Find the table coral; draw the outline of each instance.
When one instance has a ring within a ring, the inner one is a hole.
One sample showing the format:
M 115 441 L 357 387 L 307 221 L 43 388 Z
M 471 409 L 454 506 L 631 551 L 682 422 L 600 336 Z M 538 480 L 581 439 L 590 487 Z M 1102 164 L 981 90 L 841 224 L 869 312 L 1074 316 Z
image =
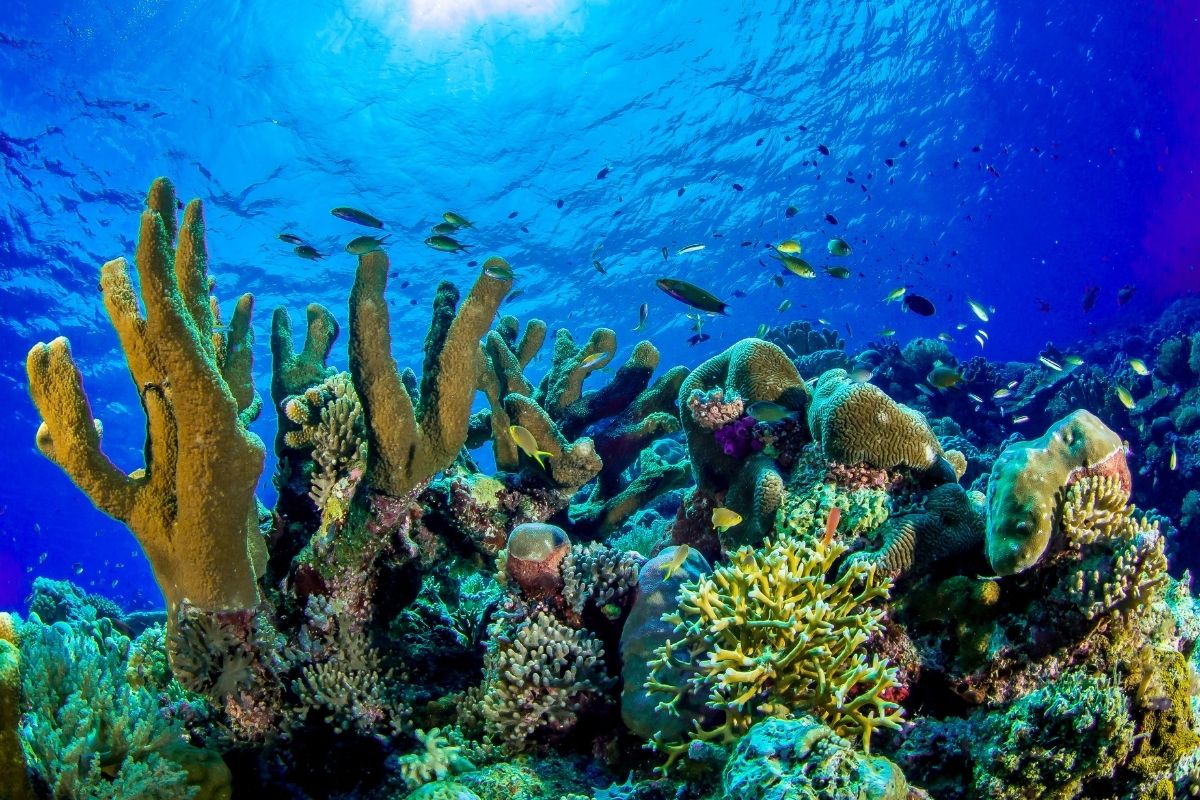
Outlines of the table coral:
M 645 688 L 665 696 L 660 706 L 669 710 L 693 691 L 706 698 L 708 707 L 724 712 L 724 720 L 717 726 L 698 725 L 690 737 L 706 741 L 734 742 L 757 720 L 809 712 L 841 735 L 858 739 L 867 751 L 875 729 L 900 727 L 901 710 L 885 696 L 896 683 L 896 671 L 877 656 L 868 659 L 862 645 L 882 630 L 883 609 L 876 601 L 887 599 L 890 582 L 873 568 L 858 563 L 833 582 L 827 577 L 845 549 L 837 544 L 780 538 L 759 551 L 746 546 L 731 555 L 730 562 L 680 589 L 678 610 L 663 619 L 675 625 L 675 635 L 656 650 Z M 668 766 L 687 750 L 687 742 L 670 741 L 660 735 L 653 740 L 657 748 L 668 754 Z
M 1121 437 L 1088 411 L 1077 410 L 1054 424 L 1037 440 L 1013 444 L 1004 449 L 994 463 L 988 488 L 989 513 L 986 540 L 986 553 L 993 569 L 998 575 L 1010 575 L 1028 569 L 1042 557 L 1059 527 L 1059 505 L 1066 489 L 1075 481 L 1089 475 L 1109 475 L 1117 478 L 1126 495 L 1132 486 Z
M 146 315 L 142 318 L 126 261 L 120 258 L 103 265 L 100 281 L 105 306 L 119 337 L 147 417 L 147 466 L 126 476 L 100 450 L 100 426 L 95 422 L 66 338 L 35 345 L 26 359 L 31 395 L 44 421 L 37 433 L 38 449 L 66 472 L 101 510 L 128 525 L 143 547 L 171 611 L 184 599 L 209 610 L 253 606 L 259 599 L 247 546 L 261 545 L 254 492 L 264 463 L 264 444 L 245 427 L 261 407 L 251 379 L 253 335 L 249 323 L 253 297 L 244 294 L 238 301 L 227 332 L 222 332 L 215 299 L 210 298 L 204 216 L 199 199 L 187 204 L 176 248 L 176 197 L 172 185 L 161 177 L 152 184 L 141 220 L 136 263 Z

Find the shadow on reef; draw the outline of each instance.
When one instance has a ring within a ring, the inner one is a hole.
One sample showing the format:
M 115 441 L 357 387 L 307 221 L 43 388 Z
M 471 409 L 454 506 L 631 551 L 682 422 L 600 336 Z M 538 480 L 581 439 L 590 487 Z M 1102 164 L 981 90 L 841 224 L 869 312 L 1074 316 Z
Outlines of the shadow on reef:
M 99 431 L 66 339 L 35 345 L 27 359 L 31 394 L 43 420 L 36 443 L 107 513 L 127 524 L 145 549 L 167 603 L 165 613 L 131 615 L 67 583 L 38 580 L 26 619 L 0 614 L 0 798 L 550 798 L 1168 798 L 1200 792 L 1196 649 L 1200 628 L 1180 540 L 1199 525 L 1200 303 L 1177 303 L 1159 322 L 1102 342 L 1044 351 L 1038 364 L 957 361 L 943 341 L 881 342 L 852 355 L 837 334 L 798 323 L 736 344 L 694 368 L 659 369 L 657 348 L 641 341 L 615 371 L 616 334 L 601 327 L 580 344 L 565 329 L 555 332 L 544 376 L 530 374 L 548 335 L 544 322 L 495 315 L 513 280 L 507 263 L 489 258 L 465 297 L 449 282 L 437 287 L 419 373 L 396 365 L 389 330 L 386 253 L 361 255 L 349 301 L 347 372 L 327 365 L 341 331 L 326 308 L 310 304 L 299 349 L 285 308 L 271 317 L 271 402 L 277 415 L 278 503 L 268 512 L 254 499 L 265 447 L 247 428 L 263 406 L 252 384 L 252 297 L 242 296 L 227 327 L 209 295 L 202 205 L 189 203 L 179 224 L 173 187 L 162 178 L 151 186 L 135 258 L 141 304 L 124 259 L 104 265 L 100 283 L 147 417 L 146 467 L 125 476 L 101 452 Z M 497 470 L 483 474 L 470 452 L 490 445 Z M 486 411 L 470 414 L 476 391 L 488 398 Z

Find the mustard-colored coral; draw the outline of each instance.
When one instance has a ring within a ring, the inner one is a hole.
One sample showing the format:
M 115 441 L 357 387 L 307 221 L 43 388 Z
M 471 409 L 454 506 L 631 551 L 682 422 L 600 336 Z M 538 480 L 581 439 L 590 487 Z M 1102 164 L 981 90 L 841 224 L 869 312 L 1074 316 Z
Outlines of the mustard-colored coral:
M 102 269 L 100 281 L 104 303 L 118 335 L 147 416 L 147 466 L 126 476 L 100 449 L 100 436 L 66 338 L 35 345 L 26 359 L 31 395 L 43 419 L 36 441 L 41 452 L 60 466 L 101 510 L 128 525 L 144 548 L 171 612 L 185 599 L 204 609 L 248 608 L 259 600 L 248 550 L 248 536 L 258 537 L 255 491 L 264 461 L 264 444 L 245 427 L 261 406 L 251 381 L 251 295 L 243 295 L 238 301 L 227 333 L 222 333 L 215 300 L 209 296 L 204 217 L 199 199 L 187 204 L 176 248 L 176 195 L 170 183 L 160 178 L 153 183 L 142 218 L 136 261 L 145 316 L 140 315 L 137 298 L 125 259 L 110 260 Z
M 873 467 L 886 469 L 901 466 L 922 470 L 930 468 L 944 455 L 940 443 L 921 414 L 893 400 L 874 384 L 854 380 L 841 368 L 823 373 L 814 384 L 812 402 L 808 408 L 807 420 L 814 440 L 822 449 L 828 459 L 846 464 L 865 463 Z
M 479 342 L 489 328 L 498 307 L 511 286 L 512 280 L 493 277 L 503 259 L 489 258 L 465 300 L 458 305 L 458 292 L 448 281 L 439 285 L 434 303 L 434 318 L 425 342 L 425 355 L 416 402 L 406 387 L 392 355 L 388 301 L 384 296 L 389 264 L 386 253 L 379 251 L 360 256 L 350 300 L 350 371 L 362 405 L 368 440 L 367 480 L 374 490 L 399 498 L 452 463 L 467 437 L 472 401 L 485 364 Z
M 997 576 L 1015 574 L 1031 567 L 1043 556 L 1059 527 L 1059 508 L 1066 486 L 1087 474 L 1107 474 L 1120 478 L 1122 490 L 1128 495 L 1130 480 L 1120 436 L 1087 411 L 1077 410 L 1055 423 L 1039 439 L 1010 445 L 1001 452 L 993 466 L 988 487 L 989 510 L 986 540 L 987 557 Z
M 21 713 L 20 655 L 14 622 L 10 614 L 0 613 L 0 800 L 32 800 L 33 794 L 29 783 L 18 729 Z
M 645 687 L 666 697 L 658 707 L 670 711 L 691 691 L 706 699 L 708 707 L 725 712 L 718 727 L 698 725 L 691 738 L 729 743 L 743 736 L 754 722 L 769 717 L 789 718 L 802 713 L 812 714 L 841 735 L 859 739 L 868 751 L 872 732 L 879 728 L 898 728 L 901 717 L 899 706 L 881 695 L 896 684 L 896 671 L 880 656 L 867 657 L 862 645 L 881 630 L 884 611 L 880 601 L 887 599 L 891 582 L 871 566 L 855 565 L 834 581 L 828 577 L 845 548 L 836 543 L 808 542 L 784 536 L 760 550 L 742 547 L 712 573 L 680 588 L 678 611 L 662 618 L 675 626 L 675 637 L 657 649 Z M 658 738 L 654 745 L 669 754 L 668 765 L 688 749 L 688 742 L 668 742 Z M 689 675 L 681 684 L 662 682 L 666 674 Z

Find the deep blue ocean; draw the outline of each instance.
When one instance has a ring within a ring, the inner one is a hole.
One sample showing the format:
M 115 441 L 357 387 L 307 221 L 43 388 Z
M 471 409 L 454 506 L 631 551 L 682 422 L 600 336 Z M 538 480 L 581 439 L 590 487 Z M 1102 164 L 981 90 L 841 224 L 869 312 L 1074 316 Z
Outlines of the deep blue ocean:
M 417 367 L 434 287 L 441 278 L 466 286 L 488 253 L 510 260 L 522 291 L 503 310 L 583 334 L 602 324 L 616 329 L 625 353 L 643 335 L 662 349 L 664 365 L 697 363 L 760 328 L 799 319 L 828 321 L 855 349 L 892 328 L 899 339 L 949 333 L 960 359 L 979 353 L 968 296 L 991 308 L 986 357 L 1031 360 L 1049 339 L 1062 345 L 1156 315 L 1169 300 L 1200 288 L 1200 58 L 1200 6 L 1193 2 L 939 0 L 935 2 L 591 2 L 587 0 L 345 0 L 310 2 L 7 0 L 0 15 L 0 403 L 6 409 L 0 453 L 0 608 L 19 607 L 35 575 L 73 579 L 132 608 L 162 602 L 136 540 L 91 504 L 32 444 L 38 419 L 26 392 L 24 356 L 35 342 L 69 336 L 110 456 L 126 470 L 142 465 L 143 414 L 96 286 L 100 264 L 132 253 L 145 189 L 158 174 L 205 203 L 216 291 L 227 307 L 240 291 L 254 293 L 258 389 L 268 395 L 270 309 L 286 304 L 297 324 L 308 301 L 323 302 L 344 322 L 355 259 L 342 248 L 363 229 L 329 215 L 334 206 L 359 207 L 385 221 L 395 278 L 389 286 L 397 360 Z M 730 314 L 703 322 L 708 339 L 692 346 L 689 310 L 654 287 L 658 277 L 688 279 L 731 303 Z M 462 238 L 470 253 L 438 253 L 421 243 L 447 209 L 476 223 Z M 818 277 L 784 279 L 765 247 L 786 238 L 800 239 Z M 937 306 L 930 318 L 906 313 L 883 297 L 902 286 Z M 304 261 L 276 237 L 282 231 L 301 235 L 327 257 Z M 855 252 L 837 261 L 824 254 L 828 237 L 843 237 Z M 254 429 L 270 442 L 275 416 L 268 409 Z M 835 262 L 852 270 L 844 281 L 823 274 Z M 645 331 L 633 333 L 642 302 L 650 306 Z M 1088 287 L 1100 287 L 1094 309 L 1082 307 Z M 273 500 L 268 463 L 259 497 Z M 345 366 L 344 336 L 331 360 Z

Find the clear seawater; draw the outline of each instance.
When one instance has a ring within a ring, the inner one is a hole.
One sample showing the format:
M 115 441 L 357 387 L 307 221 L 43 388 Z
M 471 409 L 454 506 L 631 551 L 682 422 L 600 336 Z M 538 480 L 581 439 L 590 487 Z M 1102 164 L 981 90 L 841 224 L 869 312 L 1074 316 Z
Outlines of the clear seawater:
M 434 287 L 443 278 L 465 286 L 476 270 L 467 263 L 497 252 L 512 262 L 525 292 L 503 310 L 586 334 L 599 324 L 616 328 L 625 352 L 644 334 L 663 351 L 662 364 L 696 364 L 765 323 L 825 319 L 842 331 L 852 351 L 892 327 L 900 338 L 950 332 L 960 358 L 976 354 L 967 296 L 994 307 L 985 356 L 1031 360 L 1048 339 L 1063 344 L 1155 315 L 1169 300 L 1199 288 L 1200 26 L 1195 2 L 936 0 L 932 2 L 587 2 L 572 0 L 350 0 L 302 2 L 7 0 L 0 7 L 0 298 L 0 607 L 19 607 L 35 575 L 69 578 L 135 608 L 161 601 L 135 539 L 101 513 L 32 447 L 37 418 L 25 389 L 24 355 L 36 341 L 70 336 L 111 456 L 129 470 L 141 465 L 142 413 L 95 284 L 101 263 L 132 252 L 145 188 L 160 174 L 206 204 L 213 275 L 226 307 L 240 291 L 255 293 L 259 392 L 268 388 L 267 324 L 272 307 L 322 302 L 343 321 L 355 260 L 341 248 L 361 230 L 328 214 L 333 206 L 361 207 L 386 221 L 396 279 L 389 285 L 398 358 L 419 352 Z M 801 236 L 819 270 L 834 262 L 819 251 L 831 234 L 852 242 L 851 279 L 789 279 L 777 289 L 764 244 Z M 686 278 L 732 302 L 731 314 L 704 323 L 712 339 L 692 347 L 687 309 L 654 288 L 656 277 Z M 472 218 L 471 254 L 434 253 L 421 242 L 448 208 Z M 882 298 L 902 285 L 936 303 L 934 317 L 905 314 Z M 298 232 L 329 256 L 318 263 L 298 259 L 276 234 Z M 1101 287 L 1095 308 L 1085 314 L 1081 298 L 1090 285 Z M 642 302 L 651 308 L 645 332 L 632 332 Z M 255 428 L 269 442 L 275 415 L 267 412 Z M 1136 286 L 1132 301 L 1118 306 L 1119 289 Z M 695 242 L 707 248 L 681 257 L 675 251 Z M 260 497 L 272 500 L 268 464 Z M 332 361 L 345 365 L 344 337 Z

